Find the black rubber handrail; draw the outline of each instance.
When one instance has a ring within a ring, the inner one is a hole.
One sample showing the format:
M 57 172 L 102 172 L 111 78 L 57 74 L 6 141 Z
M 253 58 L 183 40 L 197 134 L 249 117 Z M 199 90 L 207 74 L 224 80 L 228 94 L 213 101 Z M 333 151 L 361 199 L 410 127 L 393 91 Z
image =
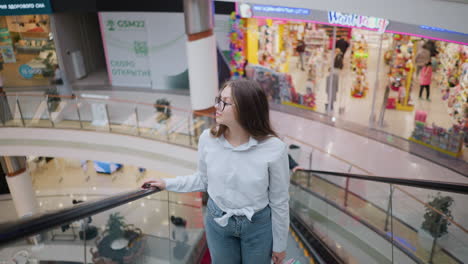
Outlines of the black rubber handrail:
M 430 189 L 434 190 L 450 192 L 464 194 L 468 194 L 468 184 L 452 182 L 434 181 L 430 180 L 410 179 L 390 177 L 374 176 L 355 174 L 336 172 L 316 170 L 297 170 L 302 172 L 340 177 L 370 181 L 381 182 L 391 184 L 401 185 L 419 188 Z
M 151 189 L 147 189 L 127 192 L 115 195 L 96 201 L 92 201 L 78 204 L 72 207 L 45 213 L 34 215 L 34 216 L 18 220 L 2 223 L 0 225 L 0 246 L 4 245 L 29 236 L 35 235 L 44 231 L 58 227 L 105 211 L 144 197 L 160 191 L 157 187 Z
M 47 230 L 61 226 L 68 223 L 82 219 L 119 206 L 126 203 L 142 198 L 146 196 L 161 191 L 156 188 L 154 189 L 132 191 L 112 196 L 98 201 L 88 202 L 76 205 L 72 207 L 51 212 L 40 214 L 27 218 L 0 224 L 0 246 Z M 408 179 L 389 177 L 373 176 L 345 173 L 316 170 L 299 170 L 299 172 L 318 174 L 364 180 L 421 188 L 465 194 L 468 194 L 468 184 L 436 181 Z

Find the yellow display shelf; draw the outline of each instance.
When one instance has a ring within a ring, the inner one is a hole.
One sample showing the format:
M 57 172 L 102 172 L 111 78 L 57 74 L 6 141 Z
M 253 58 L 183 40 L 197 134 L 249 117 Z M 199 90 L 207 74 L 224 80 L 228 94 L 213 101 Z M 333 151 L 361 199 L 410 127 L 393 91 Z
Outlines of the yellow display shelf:
M 286 102 L 282 102 L 283 105 L 287 105 L 303 109 L 309 110 L 316 111 L 316 107 L 309 107 L 302 105 L 290 102 L 284 101 Z
M 397 103 L 396 106 L 396 110 L 407 111 L 412 112 L 414 110 L 414 106 L 410 105 L 404 105 Z
M 412 137 L 410 137 L 409 140 L 411 141 L 422 145 L 435 150 L 451 156 L 455 157 L 459 157 L 463 154 L 462 153 L 461 151 L 456 153 L 445 150 L 435 146 L 431 145 L 419 140 L 415 139 Z

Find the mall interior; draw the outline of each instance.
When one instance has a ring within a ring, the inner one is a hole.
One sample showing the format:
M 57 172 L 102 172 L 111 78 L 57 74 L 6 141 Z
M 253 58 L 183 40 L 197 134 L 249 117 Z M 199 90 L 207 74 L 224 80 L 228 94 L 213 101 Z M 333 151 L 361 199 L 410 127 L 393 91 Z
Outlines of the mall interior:
M 1 0 L 0 8 L 0 263 L 44 264 L 218 263 L 212 259 L 205 226 L 210 215 L 208 192 L 179 193 L 141 186 L 150 180 L 174 178 L 181 175 L 191 175 L 197 171 L 200 155 L 198 144 L 203 131 L 216 125 L 215 100 L 224 82 L 231 80 L 246 79 L 256 81 L 268 97 L 270 121 L 279 138 L 288 146 L 288 154 L 298 165 L 290 167 L 289 196 L 289 230 L 283 263 L 468 263 L 468 180 L 468 2 L 464 0 L 429 0 L 295 1 L 265 0 L 237 1 L 192 0 L 159 1 L 47 0 Z M 228 258 L 219 263 L 238 263 Z

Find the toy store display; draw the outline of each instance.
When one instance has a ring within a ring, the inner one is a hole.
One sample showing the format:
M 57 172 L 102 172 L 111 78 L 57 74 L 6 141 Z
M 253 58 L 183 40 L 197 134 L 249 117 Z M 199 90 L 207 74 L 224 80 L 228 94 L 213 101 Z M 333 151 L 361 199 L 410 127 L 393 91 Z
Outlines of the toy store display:
M 436 42 L 439 53 L 438 57 L 439 59 L 438 81 L 440 86 L 442 90 L 448 88 L 454 87 L 457 83 L 461 72 L 461 66 L 465 61 L 468 57 L 468 47 L 466 46 L 450 43 L 438 41 Z
M 448 89 L 448 94 L 444 95 L 447 97 L 449 115 L 454 123 L 462 126 L 466 125 L 466 121 L 467 115 L 466 115 L 468 100 L 468 61 L 462 65 L 462 73 L 459 77 L 458 82 L 454 87 Z
M 388 109 L 393 109 L 407 111 L 413 111 L 414 108 L 414 104 L 411 97 L 411 87 L 412 77 L 414 69 L 413 64 L 413 44 L 409 36 L 403 36 L 395 33 L 392 47 L 392 57 L 390 65 L 389 78 L 391 90 L 397 93 L 397 95 L 389 97 L 388 103 L 386 107 Z
M 326 48 L 327 43 L 328 45 L 329 38 L 324 29 L 317 29 L 317 24 L 310 23 L 306 23 L 304 34 L 304 42 L 306 45 L 306 54 L 312 52 L 315 48 L 319 48 L 321 47 Z
M 425 115 L 420 115 L 419 112 L 416 116 L 415 128 L 409 140 L 436 150 L 451 156 L 458 157 L 462 154 L 462 150 L 463 142 L 465 135 L 462 126 L 455 125 L 451 128 L 447 130 L 447 129 L 432 124 L 432 126 L 428 126 L 425 122 Z M 420 118 L 423 117 L 423 120 Z
M 306 62 L 307 78 L 313 85 L 312 89 L 315 90 L 315 88 L 320 79 L 326 76 L 327 71 L 327 67 L 329 63 L 329 53 L 322 47 L 318 47 L 311 51 Z
M 466 126 L 466 106 L 468 98 L 468 47 L 451 43 L 440 43 L 439 45 L 440 57 L 440 64 L 438 77 L 439 79 L 439 87 L 441 88 L 441 92 L 444 94 L 442 99 L 447 101 L 449 115 L 454 123 L 459 125 Z
M 247 69 L 248 74 L 247 78 L 257 81 L 266 93 L 269 99 L 276 103 L 281 104 L 290 105 L 310 110 L 316 110 L 316 97 L 311 87 L 306 88 L 306 94 L 297 93 L 293 84 L 291 74 L 277 72 L 267 67 L 260 65 L 254 65 L 248 64 Z
M 305 27 L 305 23 L 299 22 L 289 22 L 287 25 L 288 34 L 286 42 L 288 43 L 288 44 L 287 48 L 292 51 L 292 55 L 296 56 L 300 55 L 296 52 L 296 48 L 298 44 L 299 40 L 303 40 L 303 38 Z
M 230 16 L 230 26 L 231 30 L 229 34 L 230 40 L 230 44 L 231 58 L 230 65 L 231 75 L 233 79 L 239 78 L 245 74 L 244 71 L 245 60 L 244 49 L 244 39 L 246 31 L 245 24 L 245 20 L 240 18 L 241 17 L 234 12 L 232 12 Z
M 326 47 L 327 46 L 329 37 L 324 29 L 317 29 L 317 25 L 312 23 L 306 23 L 306 29 L 304 33 L 304 42 L 306 45 L 305 53 L 306 55 L 306 63 L 305 67 L 307 72 L 307 78 L 313 85 L 313 87 L 308 87 L 314 90 L 320 76 L 325 76 L 326 69 L 328 60 L 328 53 Z
M 367 79 L 367 63 L 369 54 L 368 51 L 368 46 L 367 42 L 363 36 L 358 38 L 354 38 L 352 46 L 351 55 L 351 69 L 354 73 L 354 77 L 353 84 L 351 90 L 351 96 L 357 98 L 361 98 L 366 97 L 369 86 Z
M 257 52 L 259 64 L 272 69 L 278 72 L 287 72 L 289 68 L 287 61 L 289 56 L 288 49 L 291 45 L 288 41 L 290 32 L 284 21 L 280 21 L 269 19 L 257 19 L 257 30 L 256 34 L 258 35 L 258 48 Z M 248 30 L 254 30 L 256 29 L 250 28 Z

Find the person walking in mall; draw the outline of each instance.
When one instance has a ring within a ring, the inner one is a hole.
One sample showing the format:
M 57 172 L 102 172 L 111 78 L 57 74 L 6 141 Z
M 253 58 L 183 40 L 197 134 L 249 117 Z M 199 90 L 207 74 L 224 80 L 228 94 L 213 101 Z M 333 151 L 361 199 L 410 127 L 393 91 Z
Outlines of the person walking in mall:
M 419 75 L 421 70 L 427 63 L 431 61 L 431 52 L 427 49 L 425 45 L 420 45 L 418 48 L 417 53 L 415 58 L 416 70 L 416 74 Z
M 268 100 L 266 94 L 256 82 L 242 79 L 227 82 L 222 88 L 220 94 L 216 99 L 216 124 L 209 130 L 205 130 L 200 137 L 198 148 L 198 171 L 192 175 L 169 179 L 160 179 L 148 181 L 141 187 L 145 188 L 154 187 L 176 192 L 207 191 L 209 196 L 205 218 L 205 227 L 209 250 L 213 264 L 236 264 L 245 263 L 268 264 L 272 261 L 276 264 L 281 264 L 285 259 L 289 226 L 289 166 L 287 145 L 280 140 L 270 125 Z
M 301 70 L 304 71 L 304 55 L 306 46 L 303 40 L 299 40 L 297 45 L 296 47 L 296 51 L 299 55 L 300 64 L 301 66 Z
M 350 45 L 348 41 L 346 41 L 344 37 L 340 37 L 340 39 L 336 41 L 336 48 L 340 50 L 342 52 L 343 58 L 346 53 L 346 52 Z
M 420 84 L 419 98 L 421 99 L 422 98 L 422 94 L 424 89 L 426 90 L 426 97 L 428 101 L 432 101 L 430 99 L 430 85 L 432 81 L 432 66 L 431 62 L 427 62 L 425 66 L 421 70 L 419 78 Z

